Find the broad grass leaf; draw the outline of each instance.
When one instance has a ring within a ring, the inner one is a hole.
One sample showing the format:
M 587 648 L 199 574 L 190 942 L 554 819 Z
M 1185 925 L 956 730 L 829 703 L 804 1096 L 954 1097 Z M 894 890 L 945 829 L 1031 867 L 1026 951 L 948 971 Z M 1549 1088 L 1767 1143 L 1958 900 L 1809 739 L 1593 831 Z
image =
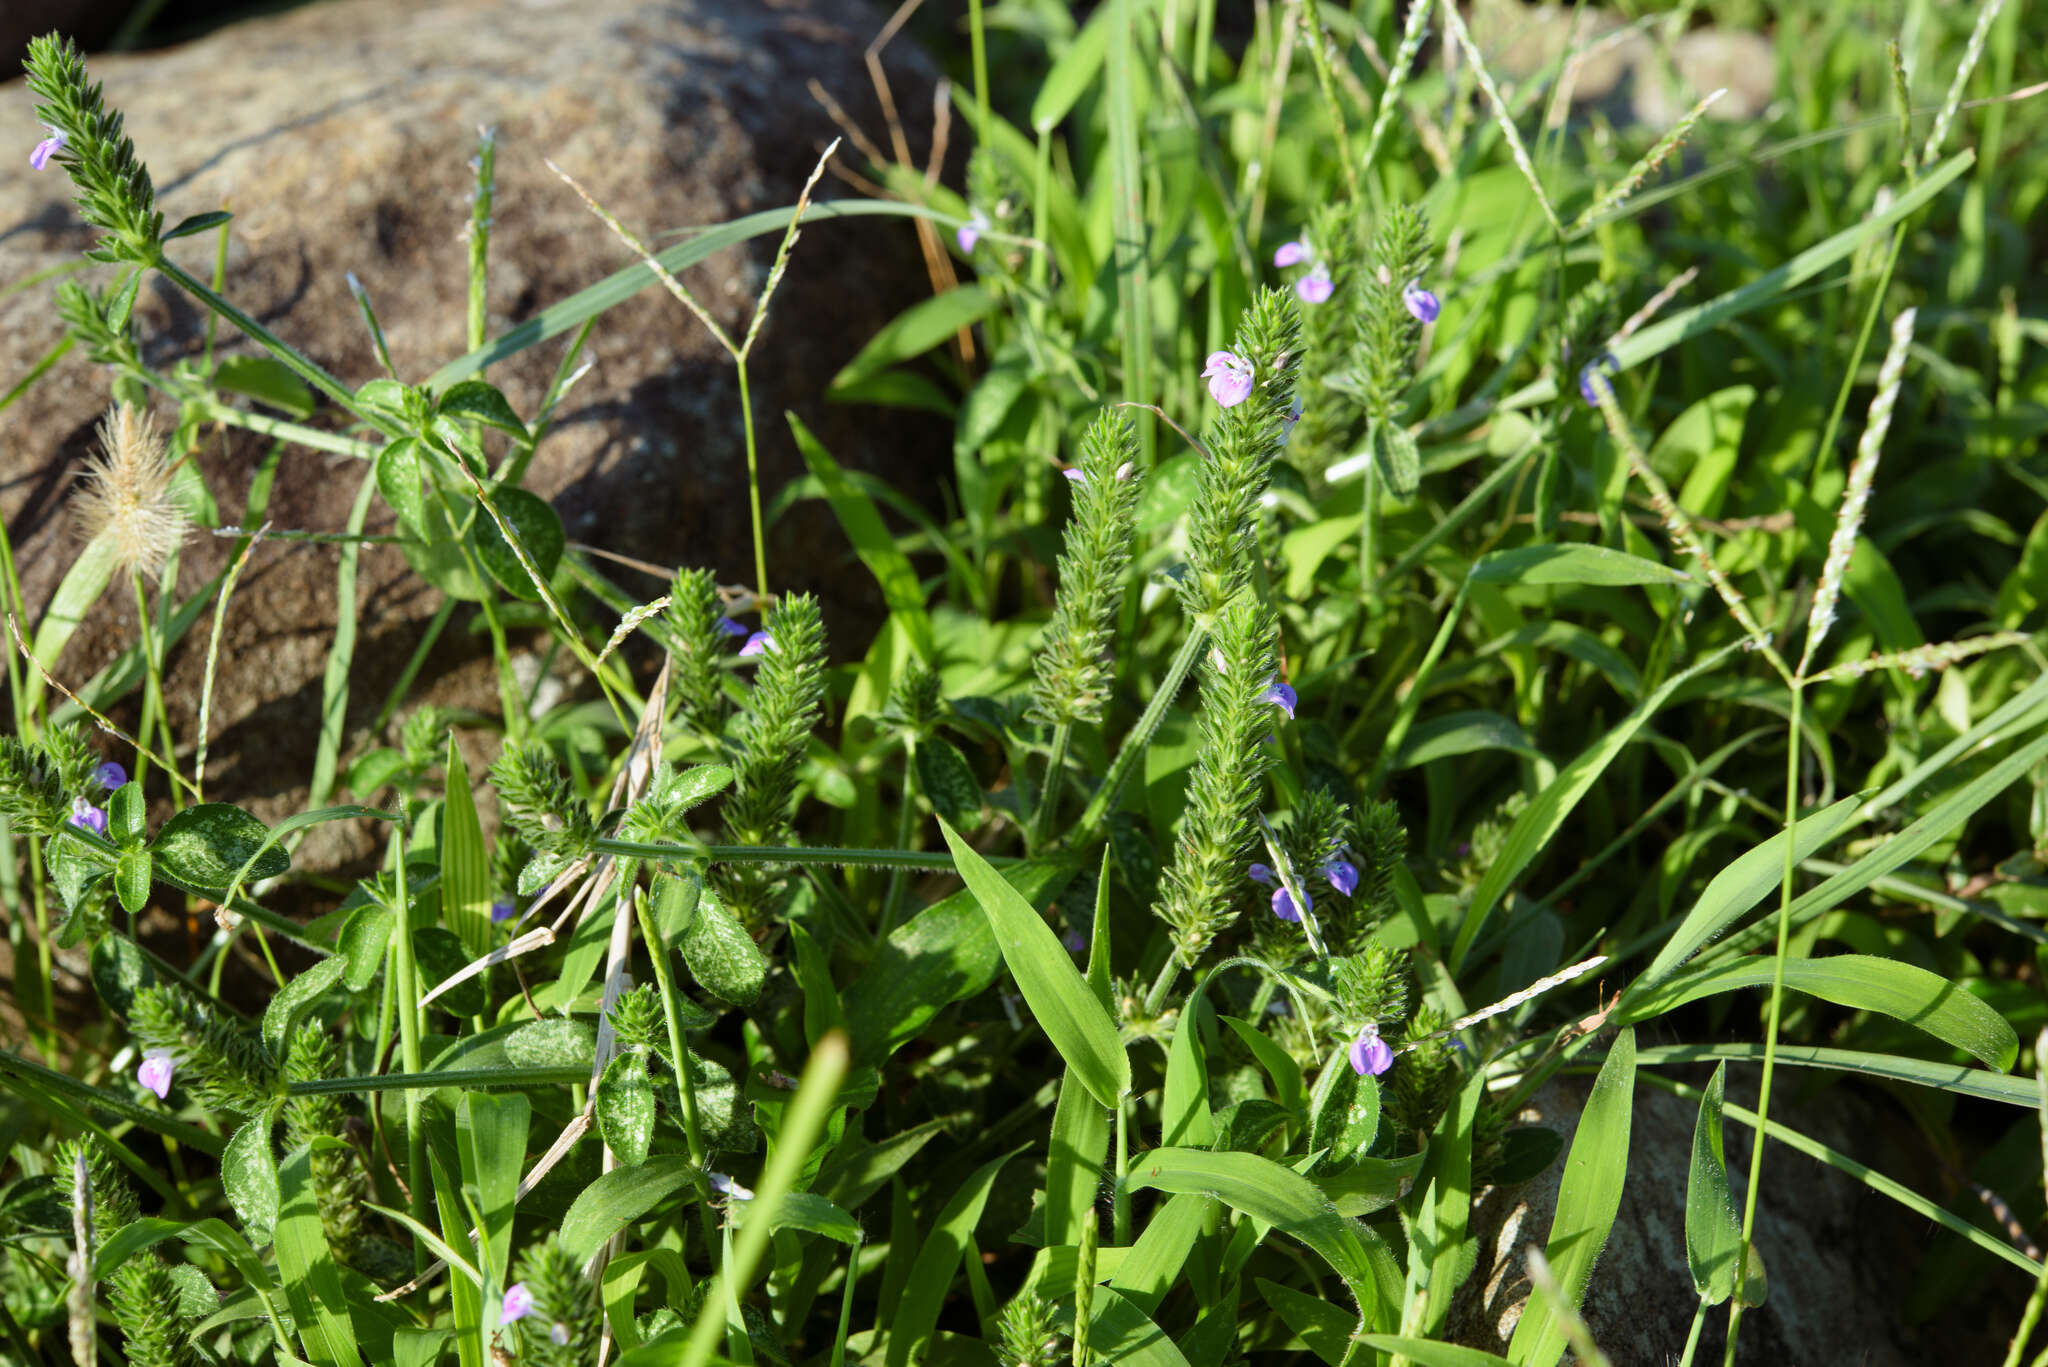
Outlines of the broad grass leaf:
M 290 368 L 273 356 L 227 356 L 220 359 L 212 376 L 213 387 L 248 397 L 301 420 L 312 415 L 316 406 L 313 392 Z
M 1043 1210 L 1046 1245 L 1078 1244 L 1082 1220 L 1097 1198 L 1110 1138 L 1110 1113 L 1071 1073 L 1061 1079 L 1050 1135 Z
M 941 819 L 941 828 L 962 877 L 988 919 L 1002 953 L 1029 1008 L 1073 1073 L 1104 1106 L 1114 1107 L 1131 1086 L 1130 1062 L 1110 1013 L 1090 989 L 1056 935 L 1034 907 Z
M 35 630 L 30 654 L 47 670 L 54 671 L 65 648 L 85 616 L 103 596 L 119 563 L 119 547 L 113 529 L 101 532 L 78 553 L 52 595 Z M 42 672 L 29 669 L 23 680 L 23 715 L 30 715 L 41 706 L 44 690 Z
M 1322 1299 L 1257 1276 L 1254 1283 L 1260 1297 L 1315 1356 L 1332 1367 L 1340 1367 L 1349 1348 L 1351 1335 L 1356 1327 L 1356 1320 L 1351 1314 Z
M 1582 1302 L 1587 1285 L 1619 1211 L 1627 1172 L 1635 1075 L 1635 1042 L 1633 1030 L 1625 1029 L 1616 1037 L 1579 1119 L 1561 1181 L 1545 1252 L 1565 1303 L 1576 1309 Z M 1548 1298 L 1536 1297 L 1529 1302 L 1510 1342 L 1509 1354 L 1518 1367 L 1554 1367 L 1566 1349 L 1566 1335 Z
M 1625 552 L 1586 543 L 1534 545 L 1492 552 L 1477 560 L 1468 575 L 1472 582 L 1535 585 L 1623 586 L 1645 584 L 1682 584 L 1692 580 L 1689 574 Z
M 1861 1051 L 1780 1043 L 1776 1051 L 1776 1064 L 1827 1069 L 1911 1083 L 2005 1104 L 2031 1108 L 2039 1100 L 2032 1079 L 1949 1063 Z M 1702 1062 L 1727 1059 L 1761 1063 L 1765 1051 L 1761 1042 L 1720 1045 L 1690 1044 L 1651 1047 L 1640 1051 L 1639 1061 L 1647 1065 Z
M 1703 658 L 1692 667 L 1673 676 L 1563 769 L 1530 803 L 1509 829 L 1502 849 L 1474 891 L 1448 958 L 1453 968 L 1460 965 L 1483 924 L 1502 896 L 1547 846 L 1573 810 L 1645 723 L 1684 686 L 1715 668 L 1741 645 L 1737 642 Z
M 1123 1367 L 1190 1367 L 1188 1359 L 1159 1326 L 1136 1304 L 1110 1287 L 1098 1287 L 1094 1294 L 1094 1305 L 1090 1323 L 1090 1354 L 1101 1353 L 1100 1361 Z
M 1170 1291 L 1185 1280 L 1184 1269 L 1208 1219 L 1210 1204 L 1205 1193 L 1177 1193 L 1153 1214 L 1111 1280 L 1111 1284 L 1144 1311 L 1155 1311 Z
M 1210 1196 L 1297 1239 L 1319 1254 L 1349 1286 L 1363 1320 L 1371 1320 L 1378 1297 L 1368 1257 L 1350 1223 L 1336 1214 L 1322 1192 L 1304 1176 L 1258 1155 L 1163 1147 L 1142 1155 L 1132 1166 L 1130 1181 L 1132 1187 Z
M 1725 1061 L 1717 1067 L 1700 1103 L 1692 1148 L 1685 1207 L 1685 1232 L 1688 1263 L 1696 1290 L 1707 1305 L 1719 1305 L 1734 1293 L 1741 1254 L 1741 1229 L 1732 1194 L 1724 1155 L 1722 1117 L 1726 1070 Z
M 1205 996 L 1197 994 L 1179 1016 L 1167 1052 L 1167 1065 L 1160 1104 L 1160 1122 L 1164 1144 L 1189 1147 L 1209 1147 L 1215 1140 L 1216 1130 L 1210 1104 L 1207 1057 L 1201 1042 L 1199 1015 L 1210 1010 Z
M 271 833 L 255 816 L 227 803 L 203 803 L 176 814 L 161 827 L 150 848 L 158 869 L 174 878 L 208 891 L 225 892 L 253 857 L 247 876 L 262 879 L 280 876 L 291 868 L 288 854 L 271 841 Z
M 638 1050 L 628 1050 L 611 1059 L 599 1081 L 593 1098 L 596 1120 L 605 1143 L 626 1167 L 636 1166 L 647 1158 L 656 1115 L 654 1091 L 644 1058 Z
M 1623 1005 L 1665 980 L 1701 948 L 1757 904 L 1772 889 L 1780 886 L 1786 865 L 1787 833 L 1782 831 L 1732 861 L 1711 880 L 1697 902 L 1649 966 L 1624 995 Z M 1790 843 L 1795 864 L 1815 854 L 1855 820 L 1864 798 L 1855 794 L 1796 822 Z
M 1517 1367 L 1517 1363 L 1482 1350 L 1446 1343 L 1391 1335 L 1374 1334 L 1362 1336 L 1360 1341 L 1370 1347 L 1405 1358 L 1420 1367 Z
M 281 1203 L 273 1234 L 279 1281 L 289 1301 L 302 1345 L 310 1361 L 323 1367 L 356 1367 L 360 1356 L 339 1269 L 325 1237 L 310 1169 L 310 1150 L 301 1149 L 289 1156 L 279 1168 Z
M 1030 110 L 1030 125 L 1035 132 L 1048 133 L 1057 126 L 1095 82 L 1102 68 L 1108 48 L 1110 20 L 1119 14 L 1116 5 L 1102 5 L 1086 22 L 1054 60 L 1039 88 Z
M 2019 1053 L 2016 1031 L 2001 1013 L 1965 987 L 1916 965 L 1869 955 L 1849 954 L 1817 959 L 1792 960 L 1784 964 L 1784 987 L 1855 1009 L 1876 1011 L 1907 1023 L 2003 1072 L 2011 1069 Z M 1646 1020 L 1700 998 L 1749 988 L 1769 987 L 1773 980 L 1773 959 L 1750 955 L 1740 960 L 1681 971 L 1616 1018 L 1618 1024 Z
M 479 1230 L 488 1253 L 489 1272 L 501 1283 L 509 1279 L 513 1214 L 522 1173 L 532 1105 L 522 1092 L 465 1091 L 454 1105 L 459 1158 L 465 1189 L 474 1191 L 481 1220 Z
M 861 383 L 902 362 L 923 354 L 994 311 L 1000 300 L 979 285 L 965 284 L 914 304 L 878 331 L 830 384 L 833 393 Z
M 492 890 L 490 859 L 465 763 L 451 733 L 447 741 L 445 757 L 446 780 L 440 846 L 442 917 L 472 957 L 483 956 L 492 948 L 493 933 L 490 917 Z
M 936 1328 L 939 1313 L 958 1270 L 967 1241 L 978 1224 L 997 1175 L 1016 1153 L 1016 1149 L 980 1167 L 951 1195 L 919 1249 L 904 1294 L 887 1317 L 889 1323 L 885 1367 L 904 1367 L 920 1354 Z
M 638 1166 L 613 1169 L 582 1190 L 561 1220 L 559 1236 L 560 1245 L 579 1261 L 586 1260 L 611 1236 L 694 1182 L 696 1170 L 683 1155 L 657 1154 Z
M 790 1192 L 785 1194 L 773 1213 L 773 1227 L 777 1230 L 791 1229 L 819 1235 L 851 1247 L 858 1247 L 863 1239 L 860 1227 L 847 1212 L 826 1198 L 811 1192 Z M 757 1207 L 754 1203 L 746 1203 L 735 1220 L 743 1228 Z
M 1219 1017 L 1237 1036 L 1272 1079 L 1281 1105 L 1299 1125 L 1306 1118 L 1306 1094 L 1300 1065 L 1287 1050 L 1248 1022 L 1234 1017 Z
M 1405 739 L 1392 765 L 1397 771 L 1480 750 L 1504 750 L 1532 758 L 1543 758 L 1531 737 L 1514 721 L 1497 713 L 1485 711 L 1459 711 L 1418 723 Z

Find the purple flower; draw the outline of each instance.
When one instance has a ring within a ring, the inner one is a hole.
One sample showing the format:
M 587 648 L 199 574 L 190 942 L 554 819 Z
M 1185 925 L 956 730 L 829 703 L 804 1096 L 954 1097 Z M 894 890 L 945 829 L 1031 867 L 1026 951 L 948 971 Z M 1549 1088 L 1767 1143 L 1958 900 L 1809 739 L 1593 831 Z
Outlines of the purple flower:
M 992 226 L 990 221 L 981 210 L 977 209 L 971 212 L 970 222 L 959 227 L 956 231 L 956 243 L 963 255 L 971 255 L 982 233 Z
M 1303 901 L 1299 909 L 1285 886 L 1274 889 L 1271 900 L 1272 910 L 1280 920 L 1299 923 L 1302 919 L 1302 910 L 1313 910 L 1313 899 L 1304 888 L 1302 895 Z
M 758 656 L 777 649 L 771 635 L 763 631 L 756 631 L 749 636 L 738 652 L 740 658 Z
M 1355 866 L 1343 859 L 1335 859 L 1324 866 L 1322 871 L 1326 880 L 1334 890 L 1348 897 L 1354 894 L 1359 882 L 1359 873 Z
M 162 1100 L 166 1098 L 171 1085 L 174 1071 L 174 1061 L 169 1049 L 153 1048 L 146 1051 L 137 1074 L 138 1082 Z
M 1280 444 L 1284 447 L 1290 442 L 1293 429 L 1300 419 L 1304 411 L 1302 400 L 1297 396 L 1288 414 L 1283 418 L 1280 439 Z
M 503 1298 L 499 1326 L 510 1324 L 531 1314 L 534 1308 L 534 1299 L 532 1293 L 525 1283 L 521 1282 L 508 1287 Z
M 108 761 L 98 766 L 94 771 L 94 780 L 100 786 L 109 791 L 118 789 L 126 784 L 127 776 L 123 767 L 116 762 Z
M 716 624 L 716 628 L 719 633 L 728 637 L 745 637 L 749 635 L 748 629 L 742 624 L 727 616 L 720 616 Z
M 1072 483 L 1084 485 L 1088 482 L 1086 473 L 1078 467 L 1068 467 L 1061 470 L 1062 475 Z
M 30 162 L 32 169 L 40 171 L 46 167 L 53 156 L 63 149 L 68 143 L 68 138 L 64 132 L 49 125 L 44 124 L 48 136 L 36 145 L 31 154 Z
M 1403 289 L 1402 300 L 1406 308 L 1417 321 L 1424 324 L 1433 324 L 1439 316 L 1441 308 L 1440 302 L 1433 292 L 1421 286 L 1419 281 L 1411 281 Z
M 1367 1022 L 1349 1048 L 1348 1053 L 1351 1064 L 1357 1074 L 1377 1076 L 1386 1072 L 1394 1061 L 1393 1050 L 1381 1039 L 1376 1022 Z
M 712 1172 L 708 1174 L 709 1184 L 713 1190 L 732 1199 L 743 1201 L 752 1199 L 755 1193 L 731 1177 L 722 1173 Z
M 1326 302 L 1334 291 L 1334 284 L 1327 267 L 1318 262 L 1310 271 L 1295 282 L 1295 292 L 1303 303 L 1314 305 Z
M 1228 351 L 1217 351 L 1208 356 L 1201 378 L 1209 380 L 1208 387 L 1213 399 L 1224 408 L 1234 407 L 1250 396 L 1254 381 L 1254 371 L 1251 363 Z
M 494 901 L 490 908 L 490 918 L 493 924 L 500 923 L 512 919 L 516 911 L 515 902 L 509 898 L 502 898 Z
M 1275 882 L 1275 873 L 1268 865 L 1256 862 L 1248 866 L 1247 875 L 1252 881 L 1271 887 Z
M 1293 267 L 1311 259 L 1313 254 L 1307 243 L 1301 240 L 1295 240 L 1283 244 L 1274 255 L 1274 267 L 1283 269 Z
M 1262 696 L 1262 701 L 1270 703 L 1282 709 L 1290 720 L 1294 718 L 1298 700 L 1297 692 L 1284 681 L 1273 680 Z
M 1078 930 L 1069 929 L 1061 938 L 1062 945 L 1068 952 L 1078 954 L 1087 949 L 1087 941 Z
M 1618 374 L 1620 367 L 1618 360 L 1609 352 L 1603 353 L 1585 366 L 1580 372 L 1578 384 L 1583 399 L 1590 406 L 1597 407 L 1599 402 L 1594 383 L 1594 377 L 1603 367 L 1608 375 Z
M 105 812 L 94 806 L 83 795 L 74 799 L 69 820 L 70 824 L 90 831 L 99 836 L 104 836 L 107 829 L 107 820 Z

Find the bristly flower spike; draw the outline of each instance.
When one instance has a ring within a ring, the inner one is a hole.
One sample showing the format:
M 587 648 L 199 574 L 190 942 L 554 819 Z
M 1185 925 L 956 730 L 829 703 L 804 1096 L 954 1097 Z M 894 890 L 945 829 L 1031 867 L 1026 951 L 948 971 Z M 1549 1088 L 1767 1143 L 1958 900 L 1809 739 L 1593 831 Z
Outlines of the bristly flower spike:
M 191 522 L 190 513 L 172 492 L 175 469 L 166 445 L 144 410 L 122 402 L 108 415 L 97 430 L 102 452 L 91 461 L 85 473 L 85 483 L 75 499 L 77 529 L 87 544 L 104 541 L 110 545 L 120 570 L 158 579 L 172 553 L 183 543 Z
M 1109 697 L 1114 672 L 1106 657 L 1114 638 L 1115 617 L 1127 575 L 1139 489 L 1133 480 L 1135 439 L 1122 413 L 1105 409 L 1083 434 L 1079 463 L 1063 472 L 1071 483 L 1072 516 L 1065 530 L 1053 613 L 1036 655 L 1031 716 L 1054 725 L 1098 721 Z

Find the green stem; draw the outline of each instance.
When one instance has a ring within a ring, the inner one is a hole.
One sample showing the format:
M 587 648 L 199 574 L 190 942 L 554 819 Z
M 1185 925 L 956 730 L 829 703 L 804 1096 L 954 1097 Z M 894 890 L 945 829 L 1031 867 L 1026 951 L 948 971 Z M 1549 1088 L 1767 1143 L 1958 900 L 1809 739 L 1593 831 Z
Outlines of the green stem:
M 265 328 L 261 324 L 167 258 L 159 254 L 154 263 L 157 270 L 253 340 L 310 385 L 369 425 L 393 438 L 404 435 L 403 429 L 395 421 L 358 408 L 353 393 L 336 378 Z
M 988 130 L 990 110 L 984 22 L 982 0 L 968 0 L 971 50 L 976 103 L 978 114 L 977 129 Z
M 1197 625 L 1191 631 L 1171 663 L 1166 676 L 1134 728 L 1126 737 L 1107 776 L 1083 813 L 1072 834 L 1073 848 L 1084 848 L 1097 837 L 1131 771 L 1148 746 L 1207 640 L 1207 629 Z
M 669 949 L 659 932 L 647 907 L 645 897 L 636 888 L 633 902 L 641 933 L 648 949 L 662 1003 L 672 1060 L 678 1077 L 678 1087 L 683 1103 L 686 1141 L 692 1165 L 702 1169 L 706 1160 L 699 1109 L 689 1068 L 689 1055 L 684 1040 L 675 988 L 668 961 Z
M 1063 786 L 1064 769 L 1072 732 L 1072 722 L 1063 719 L 1055 725 L 1043 785 L 1027 839 L 1027 848 L 1035 850 L 1041 847 L 1058 804 L 1058 798 Z
M 765 611 L 770 602 L 765 564 L 765 546 L 755 430 L 750 397 L 748 370 L 745 360 L 737 357 L 737 367 L 749 485 L 749 501 L 755 564 L 756 590 L 760 608 Z
M 916 816 L 914 759 L 916 739 L 913 734 L 906 736 L 904 771 L 899 812 L 897 848 L 904 849 L 908 846 Z M 905 870 L 904 866 L 898 865 L 891 869 L 877 933 L 877 940 L 886 939 L 894 925 L 895 913 L 901 897 Z
M 393 824 L 391 839 L 395 877 L 396 926 L 392 941 L 392 969 L 399 1028 L 401 1060 L 406 1073 L 416 1075 L 423 1071 L 417 966 L 414 959 L 412 910 L 406 884 L 404 845 L 405 822 L 401 820 Z M 412 1215 L 424 1225 L 429 1219 L 426 1139 L 421 1119 L 422 1097 L 419 1089 L 406 1089 L 404 1105 L 407 1135 L 407 1181 Z M 416 1271 L 424 1270 L 425 1248 L 416 1246 Z
M 1113 1238 L 1118 1247 L 1129 1247 L 1131 1240 L 1131 1212 L 1127 1179 L 1128 1173 L 1127 1098 L 1119 1098 L 1115 1119 L 1115 1179 L 1112 1195 Z
M 1162 1007 L 1167 993 L 1180 973 L 1181 965 L 1177 952 L 1169 948 L 1166 960 L 1145 999 L 1145 1011 L 1148 1016 L 1156 1016 Z
M 252 412 L 236 409 L 211 398 L 201 397 L 186 400 L 203 418 L 290 442 L 304 447 L 363 460 L 375 460 L 383 447 Z
M 1745 1282 L 1750 1259 L 1781 1018 L 1785 964 L 1788 952 L 1791 908 L 1797 864 L 1795 848 L 1798 813 L 1800 733 L 1803 707 L 1803 679 L 1795 678 L 1790 683 L 1791 702 L 1787 744 L 1785 814 L 1786 841 L 1776 933 L 1776 949 L 1767 1021 L 1764 1059 L 1757 1109 L 1757 1118 L 1744 1203 L 1738 1283 Z M 1740 1288 L 1731 1300 L 1724 1367 L 1732 1367 L 1744 1299 Z
M 138 616 L 139 645 L 145 668 L 145 689 L 142 713 L 136 735 L 147 743 L 152 727 L 157 725 L 163 714 L 163 690 L 154 642 L 155 635 L 141 573 L 133 572 L 131 578 Z M 149 769 L 149 752 L 145 747 L 136 750 L 134 780 L 141 783 Z M 174 754 L 168 744 L 165 749 L 166 757 Z
M 850 867 L 899 868 L 926 871 L 948 871 L 955 867 L 949 852 L 840 847 L 745 845 L 686 845 L 664 842 L 636 842 L 602 838 L 592 842 L 592 848 L 601 853 L 649 859 L 706 858 L 715 863 L 812 865 L 817 864 Z M 1001 866 L 1025 862 L 1020 857 L 989 857 L 990 864 Z

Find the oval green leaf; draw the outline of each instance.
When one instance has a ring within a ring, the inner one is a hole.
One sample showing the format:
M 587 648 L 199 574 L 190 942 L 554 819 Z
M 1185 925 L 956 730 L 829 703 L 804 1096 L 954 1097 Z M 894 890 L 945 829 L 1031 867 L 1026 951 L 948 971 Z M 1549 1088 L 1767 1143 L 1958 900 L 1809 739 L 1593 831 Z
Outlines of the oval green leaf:
M 566 545 L 566 535 L 559 516 L 545 500 L 523 489 L 502 486 L 490 495 L 491 505 L 519 540 L 519 546 L 544 579 L 553 577 Z M 516 598 L 539 600 L 540 592 L 489 510 L 479 509 L 471 525 L 475 552 L 489 575 Z
M 254 856 L 247 878 L 264 879 L 282 875 L 290 869 L 289 855 L 275 844 L 266 845 L 271 833 L 257 818 L 230 804 L 206 802 L 174 815 L 159 831 L 150 848 L 158 869 L 174 878 L 205 891 L 224 892 Z

